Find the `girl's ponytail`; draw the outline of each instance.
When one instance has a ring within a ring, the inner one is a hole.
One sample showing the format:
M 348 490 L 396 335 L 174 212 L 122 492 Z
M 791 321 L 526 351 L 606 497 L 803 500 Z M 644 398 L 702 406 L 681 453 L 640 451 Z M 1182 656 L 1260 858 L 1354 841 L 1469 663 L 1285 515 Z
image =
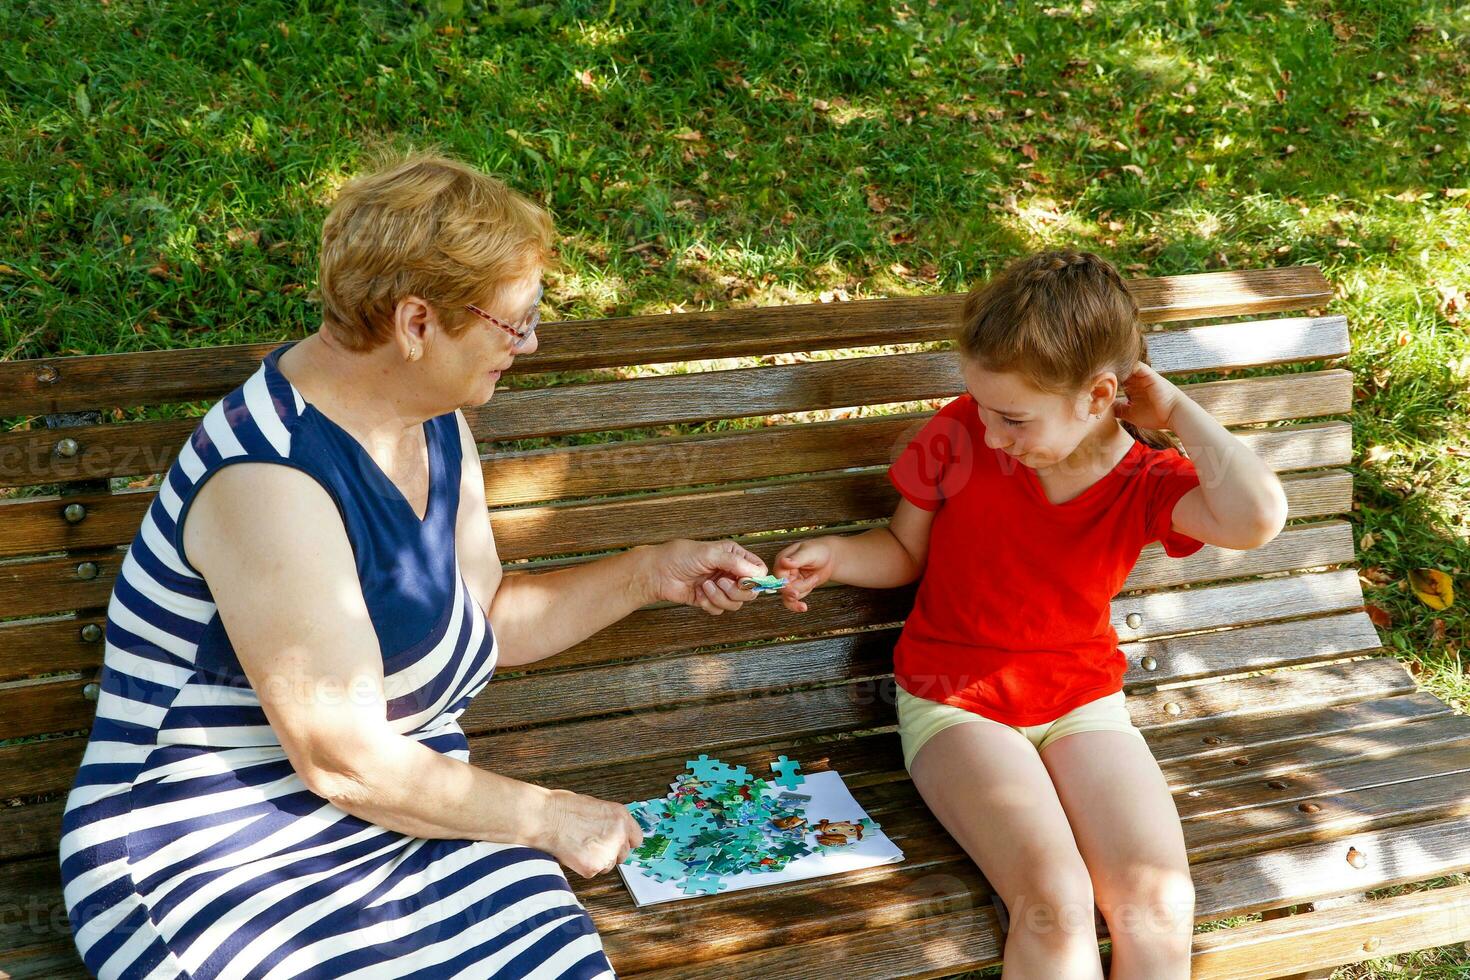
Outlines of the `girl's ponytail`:
M 1147 429 L 1141 428 L 1126 420 L 1119 419 L 1120 424 L 1137 440 L 1152 448 L 1159 449 L 1182 449 L 1182 445 L 1172 433 L 1166 430 Z M 1145 336 L 1140 330 L 1140 351 L 1138 360 L 1146 364 L 1150 364 Z M 1121 386 L 1125 378 L 1120 378 L 1120 395 L 1124 393 Z

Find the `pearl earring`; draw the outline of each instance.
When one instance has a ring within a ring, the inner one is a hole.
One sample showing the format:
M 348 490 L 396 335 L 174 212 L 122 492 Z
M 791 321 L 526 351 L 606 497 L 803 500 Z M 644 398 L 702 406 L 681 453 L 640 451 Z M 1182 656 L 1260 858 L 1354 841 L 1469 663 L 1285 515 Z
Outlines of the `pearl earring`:
M 417 347 L 411 347 L 410 354 L 409 356 L 410 360 L 416 360 L 418 356 L 418 351 Z

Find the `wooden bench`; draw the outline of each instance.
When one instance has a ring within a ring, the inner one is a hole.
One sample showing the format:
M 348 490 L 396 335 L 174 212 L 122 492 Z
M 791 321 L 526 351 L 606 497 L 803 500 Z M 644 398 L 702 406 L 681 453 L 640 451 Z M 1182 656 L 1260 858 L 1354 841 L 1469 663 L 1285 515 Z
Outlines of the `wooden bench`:
M 1196 977 L 1268 977 L 1470 939 L 1470 885 L 1359 903 L 1353 895 L 1470 869 L 1470 720 L 1428 693 L 1379 645 L 1353 565 L 1350 458 L 1351 372 L 1324 364 L 1349 350 L 1345 317 L 1320 314 L 1332 292 L 1315 267 L 1135 280 L 1144 320 L 1170 328 L 1149 334 L 1153 361 L 1279 471 L 1290 498 L 1290 524 L 1270 545 L 1245 553 L 1209 547 L 1178 561 L 1149 546 L 1113 606 L 1133 715 L 1168 777 L 1184 822 L 1202 922 L 1264 911 L 1266 918 L 1198 934 Z M 762 771 L 779 753 L 841 771 L 861 802 L 907 852 L 901 866 L 636 910 L 616 874 L 574 883 L 624 976 L 938 976 L 1000 961 L 1001 912 L 984 877 L 929 814 L 902 769 L 892 707 L 891 649 L 914 592 L 825 587 L 802 617 L 767 599 L 720 618 L 685 607 L 649 607 L 551 660 L 498 675 L 462 718 L 477 764 L 507 774 L 627 802 L 662 793 L 685 759 L 703 752 Z M 497 543 L 510 569 L 541 568 L 668 537 L 739 536 L 768 561 L 791 538 L 885 519 L 897 502 L 883 470 L 929 412 L 847 412 L 813 422 L 800 413 L 948 398 L 962 390 L 954 354 L 939 348 L 873 355 L 853 348 L 947 340 L 962 300 L 954 295 L 547 324 L 540 352 L 517 363 L 518 383 L 469 416 L 480 442 Z M 68 935 L 56 857 L 62 802 L 79 762 L 92 715 L 106 605 L 119 563 L 155 491 L 144 483 L 109 491 L 109 483 L 163 472 L 208 405 L 245 379 L 274 344 L 0 363 L 0 417 L 29 419 L 0 435 L 0 486 L 48 489 L 0 504 L 0 740 L 47 736 L 0 749 L 0 847 L 0 976 L 84 976 Z M 172 421 L 124 421 L 137 406 L 194 403 Z M 606 433 L 556 448 L 515 448 L 518 439 Z M 669 426 L 744 418 L 694 434 L 667 434 Z M 678 370 L 607 371 L 625 366 L 698 362 Z M 716 360 L 757 356 L 760 367 Z

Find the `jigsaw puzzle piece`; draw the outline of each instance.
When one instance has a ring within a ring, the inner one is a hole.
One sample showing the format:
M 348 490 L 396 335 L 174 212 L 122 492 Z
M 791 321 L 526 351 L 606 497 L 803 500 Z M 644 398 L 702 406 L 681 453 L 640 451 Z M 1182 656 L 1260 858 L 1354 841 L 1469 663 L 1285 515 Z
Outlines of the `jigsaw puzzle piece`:
M 680 883 L 681 889 L 687 894 L 693 895 L 698 894 L 712 894 L 724 889 L 728 886 L 717 875 L 709 874 L 704 874 L 696 876 L 690 876 Z
M 687 868 L 683 862 L 672 857 L 665 856 L 643 867 L 644 873 L 658 881 L 664 882 L 687 875 Z
M 772 781 L 788 790 L 792 790 L 805 781 L 803 776 L 799 775 L 800 763 L 789 759 L 783 754 L 769 767 L 779 775 Z

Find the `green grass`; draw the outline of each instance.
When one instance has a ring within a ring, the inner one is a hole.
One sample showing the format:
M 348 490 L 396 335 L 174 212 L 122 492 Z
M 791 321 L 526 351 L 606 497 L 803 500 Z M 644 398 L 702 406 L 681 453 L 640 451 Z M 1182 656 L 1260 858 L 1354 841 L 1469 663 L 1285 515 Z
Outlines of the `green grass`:
M 1025 250 L 1073 243 L 1105 254 L 1134 276 L 1315 262 L 1337 286 L 1353 332 L 1356 524 L 1373 602 L 1392 618 L 1383 636 L 1430 690 L 1467 711 L 1470 698 L 1462 663 L 1467 602 L 1436 614 L 1401 587 L 1409 568 L 1442 568 L 1463 588 L 1470 561 L 1470 339 L 1470 192 L 1470 96 L 1470 6 L 1392 0 L 1191 2 L 934 3 L 713 0 L 486 5 L 460 0 L 413 11 L 388 0 L 331 3 L 16 0 L 0 10 L 0 358 L 127 351 L 301 337 L 317 326 L 311 292 L 318 226 L 333 191 L 375 145 L 436 145 L 501 175 L 547 204 L 557 218 L 563 267 L 549 281 L 548 300 L 560 318 L 814 300 L 837 289 L 851 297 L 960 291 Z M 1353 977 L 1464 969 L 1457 949 L 1342 972 Z

